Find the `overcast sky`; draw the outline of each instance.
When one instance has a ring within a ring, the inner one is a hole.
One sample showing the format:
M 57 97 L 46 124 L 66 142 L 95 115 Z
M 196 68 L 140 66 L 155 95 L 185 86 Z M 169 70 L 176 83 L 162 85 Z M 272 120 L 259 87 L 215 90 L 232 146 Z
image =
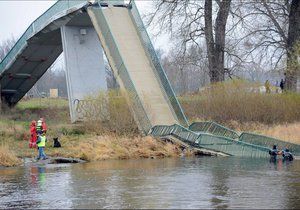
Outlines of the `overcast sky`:
M 38 17 L 42 14 L 52 5 L 57 1 L 54 0 L 50 1 L 44 0 L 39 0 L 31 1 L 23 0 L 17 1 L 13 0 L 7 1 L 0 0 L 0 42 L 13 36 L 18 39 L 25 31 L 30 24 Z M 163 48 L 165 49 L 169 46 L 166 46 L 166 36 L 161 38 L 153 39 L 152 41 L 156 48 Z M 139 9 L 142 14 L 149 9 L 149 4 L 152 4 L 148 1 L 136 1 Z

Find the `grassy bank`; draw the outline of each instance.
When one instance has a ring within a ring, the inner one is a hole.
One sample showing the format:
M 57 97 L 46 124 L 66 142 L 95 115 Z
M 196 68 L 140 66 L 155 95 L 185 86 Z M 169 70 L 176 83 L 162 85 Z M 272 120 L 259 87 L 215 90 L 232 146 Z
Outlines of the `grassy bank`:
M 14 109 L 3 111 L 0 116 L 0 145 L 6 145 L 0 147 L 0 165 L 9 166 L 19 165 L 21 162 L 19 158 L 26 157 L 37 157 L 37 149 L 29 149 L 29 126 L 32 119 L 36 120 L 40 117 L 44 117 L 48 126 L 46 154 L 50 156 L 60 156 L 65 157 L 78 158 L 89 161 L 94 161 L 110 159 L 116 159 L 170 157 L 179 156 L 181 152 L 180 146 L 175 144 L 163 142 L 150 137 L 143 137 L 139 135 L 137 128 L 126 104 L 124 98 L 115 95 L 115 93 L 111 93 L 109 103 L 109 120 L 103 121 L 97 116 L 86 123 L 70 124 L 68 104 L 67 100 L 61 99 L 33 99 L 26 101 L 21 101 Z M 53 137 L 59 137 L 63 148 L 53 148 Z M 100 104 L 96 100 L 95 104 Z
M 96 136 L 94 135 L 70 135 L 66 136 L 62 136 L 61 139 L 62 148 L 52 148 L 52 140 L 48 141 L 45 151 L 47 155 L 53 157 L 60 157 L 79 158 L 88 161 L 95 161 L 111 159 L 119 159 L 142 158 L 150 158 L 171 157 L 180 156 L 181 151 L 178 145 L 159 141 L 150 137 L 136 137 L 130 138 L 111 135 Z M 10 146 L 5 148 L 6 153 L 10 152 L 17 155 L 19 158 L 24 157 L 37 157 L 37 149 L 28 149 L 28 141 L 10 142 L 6 143 Z
M 21 161 L 11 149 L 6 145 L 1 145 L 0 148 L 0 166 L 4 166 L 8 167 L 12 166 L 16 166 L 22 163 L 21 162 Z
M 264 135 L 269 136 L 283 140 L 293 143 L 300 144 L 300 123 L 298 122 L 296 123 L 285 123 L 272 125 L 268 125 L 259 123 L 254 123 L 246 125 L 243 125 L 244 129 L 243 130 L 240 126 L 236 126 L 240 129 L 237 129 L 241 131 L 246 131 L 253 132 Z
M 264 93 L 259 93 L 258 89 L 261 84 L 238 80 L 231 80 L 226 82 L 220 83 L 206 87 L 201 91 L 195 94 L 185 95 L 178 98 L 186 114 L 190 121 L 215 121 L 234 130 L 252 132 L 270 136 L 291 142 L 300 144 L 300 94 L 294 93 L 285 93 L 281 94 L 277 93 L 268 94 Z
M 148 137 L 141 137 L 124 98 L 116 92 L 110 92 L 104 95 L 100 94 L 98 98 L 87 105 L 91 109 L 98 110 L 105 109 L 109 116 L 105 121 L 100 113 L 87 113 L 88 122 L 74 124 L 70 124 L 68 102 L 64 99 L 33 99 L 19 102 L 15 108 L 3 111 L 0 116 L 0 165 L 10 166 L 17 165 L 21 161 L 16 157 L 33 157 L 37 156 L 37 150 L 28 148 L 29 136 L 29 127 L 31 120 L 41 117 L 45 118 L 49 129 L 47 133 L 48 141 L 46 151 L 47 155 L 79 158 L 90 161 L 110 159 L 145 158 L 154 157 L 171 157 L 180 155 L 180 146 L 164 142 Z M 210 86 L 196 94 L 180 96 L 179 99 L 190 122 L 208 120 L 215 121 L 235 130 L 242 131 L 248 131 L 270 136 L 292 142 L 300 144 L 300 95 L 287 93 L 283 94 L 266 94 L 255 92 L 258 85 L 240 81 L 231 81 Z M 52 148 L 52 141 L 53 137 L 59 137 L 63 148 Z M 108 100 L 104 106 L 102 102 L 108 96 Z
M 235 121 L 239 123 L 260 123 L 268 125 L 299 122 L 300 120 L 300 94 L 293 93 L 275 94 L 258 93 L 258 88 L 259 84 L 251 83 L 239 80 L 231 80 L 226 82 L 213 85 L 208 87 L 196 94 L 183 96 L 179 99 L 189 119 L 198 120 L 211 120 L 225 124 L 231 121 Z

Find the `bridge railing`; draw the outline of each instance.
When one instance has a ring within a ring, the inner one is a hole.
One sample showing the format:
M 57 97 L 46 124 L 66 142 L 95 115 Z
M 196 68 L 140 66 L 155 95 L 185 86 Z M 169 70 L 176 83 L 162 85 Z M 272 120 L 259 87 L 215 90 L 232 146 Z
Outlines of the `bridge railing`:
M 274 138 L 262 135 L 245 132 L 243 132 L 240 136 L 239 140 L 243 142 L 246 142 L 252 144 L 263 146 L 265 147 L 272 148 L 273 145 L 277 145 L 278 149 L 282 149 L 287 148 L 295 155 L 299 156 L 300 154 L 300 145 L 284 141 Z
M 220 136 L 229 137 L 227 138 L 237 139 L 239 138 L 239 134 L 233 130 L 232 130 L 221 125 L 215 122 L 207 121 L 205 122 L 196 122 L 192 123 L 189 127 L 189 129 L 195 132 L 205 132 Z
M 37 33 L 50 23 L 56 19 L 57 19 L 65 15 L 65 14 L 80 8 L 84 6 L 87 2 L 86 0 L 82 0 L 70 1 L 69 1 L 62 0 L 58 1 L 45 12 L 40 16 L 32 23 L 18 40 L 12 48 L 7 54 L 0 64 L 0 74 L 7 68 L 9 64 L 13 62 L 16 58 L 19 53 L 27 46 L 27 40 L 28 40 Z M 70 8 L 74 8 L 73 10 Z
M 148 57 L 152 62 L 154 71 L 154 73 L 160 84 L 161 89 L 164 94 L 164 96 L 168 102 L 170 107 L 172 107 L 172 111 L 174 116 L 178 121 L 181 125 L 188 126 L 188 122 L 185 116 L 181 106 L 177 99 L 177 98 L 174 92 L 162 66 L 154 48 L 148 34 L 146 29 L 141 18 L 138 10 L 134 0 L 132 0 L 130 6 L 130 13 L 132 20 L 135 24 L 135 26 L 141 41 Z
M 245 142 L 234 140 L 235 139 L 204 133 L 194 132 L 182 126 L 176 124 L 171 126 L 155 126 L 150 130 L 150 134 L 156 137 L 164 137 L 170 135 L 175 137 L 184 142 L 196 147 L 204 148 L 225 153 L 230 155 L 250 157 L 265 157 L 263 158 L 269 157 L 268 150 L 269 152 L 269 148 L 263 146 L 255 145 Z

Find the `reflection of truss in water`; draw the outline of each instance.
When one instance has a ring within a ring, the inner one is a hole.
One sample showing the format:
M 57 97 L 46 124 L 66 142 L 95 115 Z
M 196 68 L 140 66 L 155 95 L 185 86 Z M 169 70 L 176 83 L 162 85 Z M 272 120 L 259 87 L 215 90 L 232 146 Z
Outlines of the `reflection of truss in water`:
M 90 119 L 95 120 L 102 120 L 100 121 L 108 120 L 109 118 L 109 114 L 107 104 L 108 104 L 106 99 L 100 101 L 95 99 L 82 100 L 76 99 L 73 102 L 75 109 L 75 111 L 79 121 L 90 120 Z

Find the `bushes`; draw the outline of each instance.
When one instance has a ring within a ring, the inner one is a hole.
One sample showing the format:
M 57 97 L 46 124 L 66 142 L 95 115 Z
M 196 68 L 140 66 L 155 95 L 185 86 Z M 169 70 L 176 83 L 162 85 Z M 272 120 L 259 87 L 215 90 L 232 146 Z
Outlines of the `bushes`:
M 139 158 L 162 157 L 170 157 L 179 156 L 181 152 L 178 145 L 170 143 L 159 141 L 149 136 L 145 137 L 122 137 L 111 135 L 105 135 L 99 136 L 88 137 L 77 142 L 77 144 L 70 144 L 69 148 L 65 152 L 64 156 L 69 157 L 74 157 L 83 159 L 89 161 L 94 161 L 110 159 L 120 159 Z
M 248 122 L 258 122 L 266 124 L 273 124 L 287 122 L 294 122 L 300 120 L 300 95 L 295 93 L 271 94 L 259 93 L 258 89 L 259 85 L 240 80 L 233 80 L 216 84 L 208 87 L 204 90 L 193 96 L 189 96 L 181 97 L 180 100 L 187 115 L 191 119 L 213 120 L 222 123 L 234 120 L 241 123 Z
M 0 147 L 0 166 L 5 166 L 7 167 L 12 166 L 16 166 L 21 164 L 22 162 L 19 158 L 18 159 L 14 152 L 9 149 L 8 146 L 2 145 Z
M 87 99 L 91 101 L 90 107 L 93 107 L 92 110 L 98 110 L 92 113 L 87 113 L 86 119 L 89 119 L 83 123 L 87 132 L 91 132 L 95 133 L 99 135 L 103 133 L 114 133 L 118 135 L 128 135 L 133 136 L 138 134 L 138 129 L 133 117 L 126 102 L 125 97 L 121 96 L 118 91 L 110 91 L 107 93 L 100 93 L 97 97 L 92 99 L 91 98 Z

